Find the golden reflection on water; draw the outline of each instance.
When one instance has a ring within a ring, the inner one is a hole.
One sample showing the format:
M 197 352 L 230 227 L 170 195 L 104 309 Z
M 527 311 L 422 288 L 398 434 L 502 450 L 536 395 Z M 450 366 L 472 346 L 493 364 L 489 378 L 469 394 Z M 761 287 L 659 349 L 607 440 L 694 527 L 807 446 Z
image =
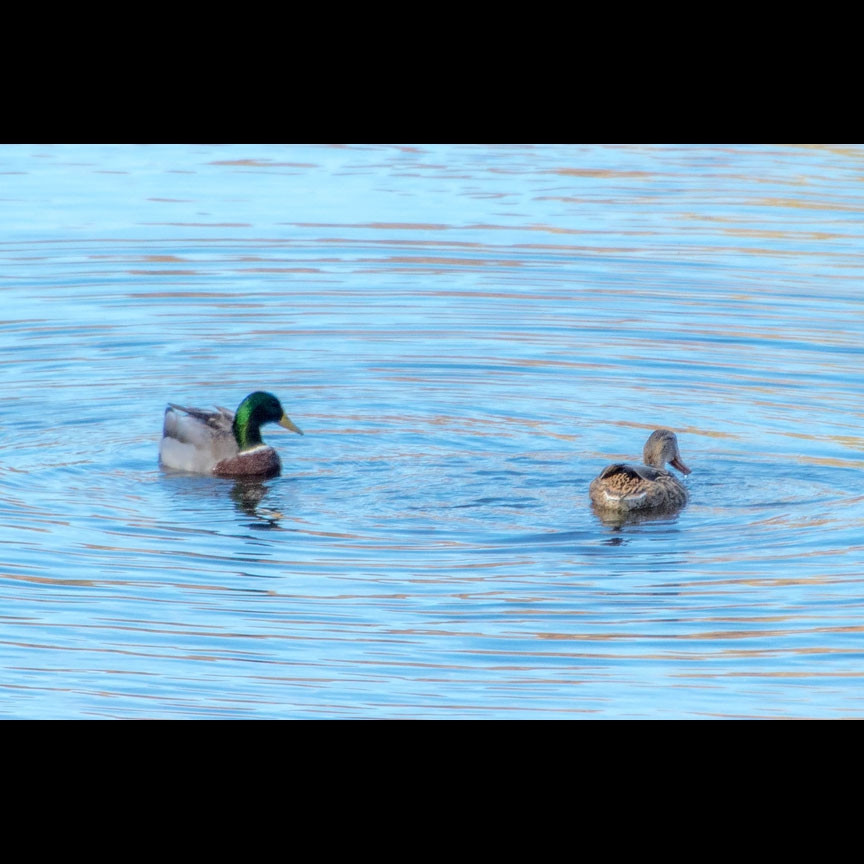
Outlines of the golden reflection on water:
M 0 171 L 27 224 L 0 211 L 5 344 L 0 522 L 0 716 L 480 716 L 838 716 L 864 713 L 863 699 L 829 684 L 860 677 L 864 496 L 861 491 L 860 261 L 861 149 L 847 145 L 699 145 L 141 145 L 0 145 Z M 282 448 L 284 476 L 265 485 L 163 477 L 154 464 L 162 406 L 177 394 L 222 404 L 260 384 L 279 388 L 315 424 L 303 448 Z M 586 486 L 608 458 L 634 458 L 642 431 L 672 425 L 688 444 L 691 502 L 683 511 L 611 521 L 590 509 Z M 136 187 L 136 162 L 122 154 L 148 154 L 148 181 Z M 79 203 L 66 209 L 57 182 Z

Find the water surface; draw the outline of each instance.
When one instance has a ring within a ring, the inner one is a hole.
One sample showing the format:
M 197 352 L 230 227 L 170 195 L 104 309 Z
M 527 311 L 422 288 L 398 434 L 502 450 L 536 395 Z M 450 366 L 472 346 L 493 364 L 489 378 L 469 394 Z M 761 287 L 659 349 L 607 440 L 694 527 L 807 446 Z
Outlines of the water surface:
M 861 145 L 529 145 L 17 144 L 0 150 L 0 718 L 696 718 L 864 716 L 862 408 L 864 149 Z M 164 473 L 156 462 L 165 402 L 233 407 L 253 389 L 273 390 L 306 433 L 303 439 L 273 427 L 265 436 L 282 454 L 284 476 L 260 485 Z M 587 484 L 609 461 L 637 458 L 650 431 L 663 425 L 679 433 L 692 502 L 678 516 L 621 524 L 598 518 L 587 501 Z

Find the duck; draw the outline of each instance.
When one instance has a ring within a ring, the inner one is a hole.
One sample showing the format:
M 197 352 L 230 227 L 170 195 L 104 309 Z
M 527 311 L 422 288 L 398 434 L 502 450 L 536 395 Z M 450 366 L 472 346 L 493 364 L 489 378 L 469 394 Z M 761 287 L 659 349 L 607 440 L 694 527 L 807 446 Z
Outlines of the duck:
M 685 476 L 692 473 L 681 457 L 677 437 L 673 431 L 660 429 L 652 433 L 645 445 L 643 454 L 644 464 L 638 465 L 619 463 L 607 466 L 590 484 L 589 494 L 594 506 L 602 510 L 623 513 L 651 510 L 675 510 L 684 506 L 689 498 L 687 488 L 665 467 L 668 463 Z
M 236 478 L 249 477 L 267 478 L 280 475 L 282 463 L 277 452 L 262 441 L 261 426 L 272 422 L 300 435 L 305 434 L 287 416 L 278 398 L 269 392 L 257 391 L 248 395 L 240 404 L 235 413 L 218 406 L 215 411 L 186 407 L 169 403 L 164 414 L 163 434 L 159 451 L 160 463 L 163 467 L 186 472 Z

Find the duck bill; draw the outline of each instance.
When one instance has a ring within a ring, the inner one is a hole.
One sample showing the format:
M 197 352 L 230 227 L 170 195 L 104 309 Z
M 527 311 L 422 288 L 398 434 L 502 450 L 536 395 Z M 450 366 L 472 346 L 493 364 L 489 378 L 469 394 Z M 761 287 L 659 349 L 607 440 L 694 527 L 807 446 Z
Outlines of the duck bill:
M 670 464 L 685 476 L 691 474 L 692 472 L 680 458 L 676 458 L 671 460 Z
M 285 428 L 302 436 L 304 434 L 301 429 L 294 424 L 284 413 L 282 417 L 278 424 L 284 428 Z

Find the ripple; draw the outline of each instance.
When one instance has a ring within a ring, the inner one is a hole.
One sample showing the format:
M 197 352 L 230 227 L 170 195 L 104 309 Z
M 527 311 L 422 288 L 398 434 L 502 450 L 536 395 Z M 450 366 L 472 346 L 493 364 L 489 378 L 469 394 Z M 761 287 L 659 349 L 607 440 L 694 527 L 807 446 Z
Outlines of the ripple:
M 861 198 L 860 145 L 198 145 L 2 145 L 5 208 L 0 206 L 0 282 L 6 302 L 0 351 L 0 662 L 3 717 L 480 717 L 860 717 L 864 498 L 861 487 Z M 278 392 L 307 435 L 301 442 L 269 433 L 286 466 L 282 476 L 261 485 L 165 474 L 155 464 L 164 403 L 237 404 L 254 386 Z M 689 465 L 690 504 L 679 513 L 610 525 L 590 509 L 587 484 L 608 461 L 637 458 L 648 429 L 676 428 Z

